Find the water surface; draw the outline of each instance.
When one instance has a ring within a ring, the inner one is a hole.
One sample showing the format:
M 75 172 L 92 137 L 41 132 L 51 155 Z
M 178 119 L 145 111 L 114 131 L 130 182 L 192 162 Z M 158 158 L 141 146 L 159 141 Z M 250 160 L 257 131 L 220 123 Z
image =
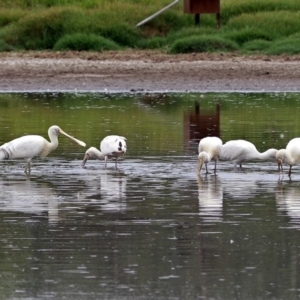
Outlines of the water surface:
M 280 182 L 276 162 L 251 162 L 244 165 L 245 172 L 234 173 L 230 162 L 219 162 L 217 176 L 196 173 L 198 139 L 209 132 L 219 135 L 225 141 L 237 138 L 251 140 L 261 152 L 271 147 L 282 148 L 298 131 L 299 94 L 171 94 L 167 95 L 39 94 L 1 94 L 0 99 L 0 144 L 25 134 L 39 134 L 47 138 L 48 127 L 56 123 L 67 132 L 97 148 L 104 135 L 119 134 L 127 137 L 128 152 L 116 171 L 113 161 L 104 170 L 104 161 L 89 160 L 84 168 L 80 167 L 85 150 L 60 135 L 58 148 L 44 160 L 34 158 L 30 177 L 23 174 L 24 160 L 0 162 L 0 241 L 0 291 L 3 299 L 265 299 L 294 299 L 299 297 L 299 282 L 300 170 L 295 166 L 291 180 L 286 175 Z

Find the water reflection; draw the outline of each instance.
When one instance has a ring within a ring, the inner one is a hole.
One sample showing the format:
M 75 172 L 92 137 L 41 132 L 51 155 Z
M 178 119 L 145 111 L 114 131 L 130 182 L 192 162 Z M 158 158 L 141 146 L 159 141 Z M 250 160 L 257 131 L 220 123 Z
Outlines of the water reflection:
M 203 177 L 197 174 L 198 180 L 198 188 L 199 210 L 199 215 L 206 221 L 222 221 L 223 209 L 223 189 L 221 181 L 217 176 L 207 176 Z
M 276 202 L 278 206 L 278 210 L 280 214 L 287 214 L 290 218 L 290 223 L 291 223 L 293 227 L 300 229 L 300 196 L 299 198 L 300 192 L 300 187 L 297 185 L 292 184 L 294 183 L 289 183 L 285 185 L 281 182 L 278 183 L 278 188 L 276 192 Z
M 148 94 L 145 102 L 142 95 L 57 94 L 53 95 L 0 95 L 0 145 L 14 137 L 34 132 L 44 136 L 45 130 L 52 124 L 58 124 L 76 136 L 83 137 L 88 147 L 99 144 L 99 138 L 117 132 L 127 137 L 129 150 L 118 172 L 112 166 L 105 170 L 101 161 L 81 169 L 81 161 L 85 150 L 62 138 L 59 148 L 45 161 L 36 160 L 31 179 L 27 181 L 18 162 L 0 162 L 0 221 L 1 235 L 0 260 L 1 296 L 6 299 L 40 299 L 48 297 L 60 299 L 171 299 L 297 299 L 300 294 L 300 282 L 297 277 L 299 266 L 299 206 L 297 198 L 298 181 L 286 182 L 279 189 L 277 165 L 273 163 L 247 163 L 247 173 L 234 173 L 229 162 L 220 162 L 217 176 L 197 177 L 195 170 L 197 158 L 196 151 L 186 153 L 185 142 L 190 143 L 190 130 L 197 127 L 197 113 L 200 120 L 204 115 L 217 116 L 216 99 L 220 100 L 220 134 L 223 140 L 244 139 L 251 140 L 260 149 L 285 147 L 287 141 L 298 134 L 299 95 L 291 94 L 226 94 L 191 94 L 159 96 Z M 201 104 L 198 113 L 194 102 Z M 187 111 L 186 124 L 182 117 Z M 184 125 L 188 130 L 185 136 Z
M 195 103 L 194 112 L 184 113 L 184 146 L 187 151 L 191 145 L 197 146 L 200 140 L 205 137 L 209 136 L 213 136 L 220 137 L 220 103 L 216 103 L 215 110 L 211 110 L 203 109 L 198 101 Z
M 28 216 L 29 215 L 28 219 L 30 219 L 30 215 L 45 216 L 48 220 L 49 224 L 57 224 L 59 220 L 58 207 L 60 198 L 50 186 L 46 183 L 38 183 L 31 180 L 27 177 L 27 179 L 13 180 L 6 180 L 0 177 L 0 211 L 8 212 L 21 213 Z M 15 215 L 10 214 L 9 220 L 10 219 L 18 218 L 16 213 Z
M 84 202 L 88 201 L 103 212 L 120 212 L 126 210 L 127 206 L 126 201 L 126 188 L 127 180 L 126 176 L 123 172 L 119 171 L 112 171 L 104 170 L 99 173 L 96 178 L 90 177 L 85 178 L 85 189 L 81 192 L 79 194 L 78 200 Z

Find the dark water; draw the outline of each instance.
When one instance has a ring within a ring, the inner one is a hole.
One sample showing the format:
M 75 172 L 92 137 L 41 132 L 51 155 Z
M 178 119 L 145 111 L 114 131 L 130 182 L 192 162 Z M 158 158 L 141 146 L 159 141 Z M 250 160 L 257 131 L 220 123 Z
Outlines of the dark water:
M 125 95 L 76 95 L 2 94 L 0 98 L 0 145 L 22 134 L 35 133 L 45 136 L 49 125 L 59 124 L 65 131 L 86 142 L 88 146 L 99 146 L 100 140 L 107 134 L 119 134 L 127 137 L 128 152 L 116 171 L 111 161 L 105 171 L 103 161 L 89 160 L 83 169 L 80 164 L 85 150 L 61 137 L 58 149 L 45 159 L 34 159 L 30 178 L 23 174 L 24 161 L 0 161 L 0 298 L 7 299 L 295 299 L 300 296 L 299 262 L 300 236 L 300 169 L 294 167 L 291 180 L 286 176 L 279 182 L 276 162 L 252 162 L 245 164 L 245 173 L 234 173 L 230 162 L 220 162 L 217 175 L 197 176 L 197 138 L 209 131 L 217 134 L 225 141 L 236 138 L 245 138 L 255 143 L 261 152 L 271 147 L 282 148 L 299 130 L 298 118 L 299 94 L 247 94 Z

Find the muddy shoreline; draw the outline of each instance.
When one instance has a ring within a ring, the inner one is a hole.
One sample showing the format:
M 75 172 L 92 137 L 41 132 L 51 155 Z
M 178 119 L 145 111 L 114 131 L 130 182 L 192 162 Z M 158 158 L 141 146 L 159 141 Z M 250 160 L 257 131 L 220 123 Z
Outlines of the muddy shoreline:
M 155 51 L 135 51 L 130 50 L 124 51 L 99 53 L 83 52 L 40 52 L 0 53 L 0 92 L 30 92 L 57 91 L 108 92 L 184 92 L 190 91 L 205 92 L 211 91 L 222 92 L 238 91 L 251 92 L 300 91 L 300 56 L 281 56 L 277 57 L 257 56 L 242 56 L 234 54 L 193 54 L 171 55 Z

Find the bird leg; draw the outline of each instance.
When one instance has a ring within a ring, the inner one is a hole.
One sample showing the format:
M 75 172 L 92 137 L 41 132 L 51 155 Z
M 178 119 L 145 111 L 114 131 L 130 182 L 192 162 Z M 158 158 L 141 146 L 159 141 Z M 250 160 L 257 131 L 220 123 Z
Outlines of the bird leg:
M 105 170 L 107 168 L 107 164 L 108 156 L 105 156 Z
M 216 175 L 217 163 L 217 161 L 215 161 L 214 175 Z
M 206 174 L 209 174 L 207 166 L 207 163 L 205 163 L 206 170 Z
M 289 171 L 288 175 L 291 179 L 291 171 L 292 167 L 291 165 Z
M 279 181 L 282 181 L 284 176 L 282 162 L 280 159 L 277 159 L 278 168 L 279 174 Z
M 26 175 L 30 175 L 31 171 L 31 166 L 30 161 L 31 163 L 31 158 L 29 158 L 28 160 L 27 158 L 26 164 L 24 170 L 24 171 Z

